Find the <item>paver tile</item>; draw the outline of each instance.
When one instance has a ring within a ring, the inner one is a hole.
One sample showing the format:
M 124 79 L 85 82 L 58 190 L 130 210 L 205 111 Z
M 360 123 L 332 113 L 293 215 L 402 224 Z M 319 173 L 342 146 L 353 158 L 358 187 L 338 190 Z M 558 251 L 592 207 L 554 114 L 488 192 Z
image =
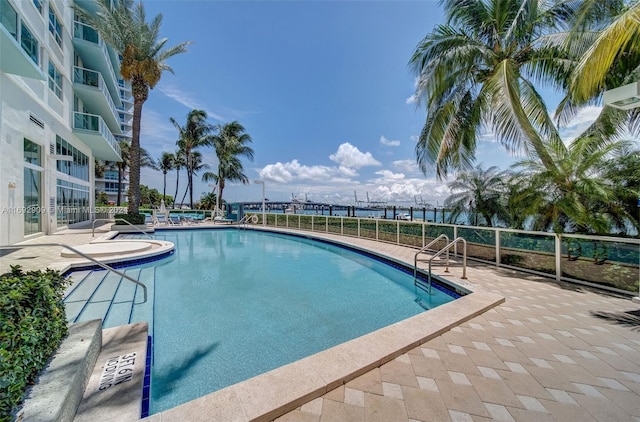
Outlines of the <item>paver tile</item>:
M 461 385 L 455 384 L 449 381 L 437 380 L 438 387 L 445 403 L 448 409 L 464 413 L 482 416 L 489 417 L 490 415 L 484 406 L 482 401 L 473 386 Z
M 365 393 L 365 420 L 368 422 L 374 422 L 378 421 L 382 422 L 407 420 L 408 418 L 407 412 L 403 401 L 383 396 Z
M 381 380 L 385 382 L 393 383 L 417 388 L 418 386 L 415 373 L 412 365 L 403 363 L 394 360 L 381 366 L 380 369 Z
M 540 399 L 540 403 L 548 410 L 556 421 L 569 422 L 596 422 L 596 419 L 586 410 L 580 407 L 579 405 L 569 404 L 562 402 L 552 401 Z
M 364 409 L 363 407 L 355 406 L 349 404 L 337 402 L 332 400 L 324 400 L 323 403 L 322 412 L 320 420 L 322 422 L 338 422 L 351 421 L 356 422 L 365 420 Z
M 469 379 L 476 392 L 482 401 L 486 403 L 492 403 L 507 406 L 522 407 L 522 404 L 504 381 L 494 379 L 475 376 L 471 375 Z
M 424 421 L 443 421 L 449 419 L 448 411 L 444 401 L 440 394 L 435 392 L 407 387 L 402 387 L 405 404 L 408 417 L 414 419 Z
M 345 384 L 346 387 L 349 388 L 363 391 L 381 395 L 383 392 L 382 388 L 381 373 L 380 368 L 376 368 L 352 380 Z

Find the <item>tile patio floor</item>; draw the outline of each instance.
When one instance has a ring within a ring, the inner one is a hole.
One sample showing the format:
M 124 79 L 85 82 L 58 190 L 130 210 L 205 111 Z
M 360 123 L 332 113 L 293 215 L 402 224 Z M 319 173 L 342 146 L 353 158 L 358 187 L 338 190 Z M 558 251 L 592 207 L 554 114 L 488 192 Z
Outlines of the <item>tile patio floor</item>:
M 625 298 L 618 298 L 564 283 L 560 286 L 547 278 L 470 262 L 467 280 L 477 287 L 504 295 L 505 303 L 465 323 L 382 366 L 367 373 L 279 418 L 277 422 L 300 421 L 536 421 L 640 421 L 640 306 Z M 341 237 L 327 236 L 341 241 L 372 248 L 408 262 L 413 262 L 414 249 Z M 461 276 L 460 268 L 452 268 L 452 281 Z
M 564 283 L 560 285 L 546 278 L 471 262 L 468 270 L 469 282 L 476 288 L 499 293 L 507 299 L 505 303 L 471 320 L 277 419 L 278 422 L 299 421 L 450 421 L 640 421 L 640 306 L 625 298 L 619 298 Z M 19 261 L 26 269 L 39 268 L 61 260 L 58 248 L 30 248 L 0 258 L 0 272 L 8 269 L 9 262 Z M 320 236 L 371 249 L 412 264 L 415 249 L 353 238 L 313 233 Z M 73 245 L 91 241 L 90 231 L 70 231 L 32 240 L 27 243 L 62 241 Z M 453 267 L 447 278 L 457 281 L 461 274 L 460 267 Z M 30 259 L 15 260 L 22 256 L 38 256 Z

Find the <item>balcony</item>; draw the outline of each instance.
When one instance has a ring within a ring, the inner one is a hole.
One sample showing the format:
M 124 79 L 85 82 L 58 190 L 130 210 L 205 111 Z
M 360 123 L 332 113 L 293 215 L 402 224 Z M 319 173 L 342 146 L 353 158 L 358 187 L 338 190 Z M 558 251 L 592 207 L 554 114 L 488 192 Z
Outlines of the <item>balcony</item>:
M 74 47 L 76 51 L 80 56 L 84 65 L 102 74 L 107 87 L 117 107 L 122 105 L 120 98 L 119 88 L 116 75 L 106 43 L 99 35 L 95 29 L 79 21 L 74 21 L 73 40 Z
M 18 15 L 8 1 L 0 1 L 0 50 L 2 53 L 0 56 L 0 70 L 3 72 L 40 80 L 46 80 L 46 76 L 21 45 L 23 36 L 28 34 L 20 34 L 19 30 L 22 31 L 23 27 Z
M 121 161 L 121 151 L 118 143 L 101 116 L 86 113 L 74 112 L 73 127 L 73 132 L 86 144 L 90 147 L 93 152 L 94 158 L 109 161 Z
M 73 80 L 75 93 L 81 99 L 85 106 L 103 117 L 112 133 L 120 133 L 120 121 L 117 109 L 113 101 L 102 76 L 99 72 L 75 66 Z

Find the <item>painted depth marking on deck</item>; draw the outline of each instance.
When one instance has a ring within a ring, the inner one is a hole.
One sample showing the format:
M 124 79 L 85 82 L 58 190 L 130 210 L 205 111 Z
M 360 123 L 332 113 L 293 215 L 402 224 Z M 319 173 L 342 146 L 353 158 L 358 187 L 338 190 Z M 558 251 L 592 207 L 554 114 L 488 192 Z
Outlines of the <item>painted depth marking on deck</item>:
M 115 385 L 116 385 L 133 380 L 133 372 L 135 364 L 136 352 L 126 354 L 107 359 L 102 375 L 101 374 L 98 391 L 103 391 Z

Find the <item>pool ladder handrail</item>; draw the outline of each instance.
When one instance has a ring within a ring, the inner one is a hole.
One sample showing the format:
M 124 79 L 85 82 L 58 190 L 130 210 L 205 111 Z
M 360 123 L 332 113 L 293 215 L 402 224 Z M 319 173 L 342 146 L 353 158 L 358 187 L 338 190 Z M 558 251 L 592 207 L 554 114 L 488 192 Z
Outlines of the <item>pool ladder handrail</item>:
M 120 218 L 114 218 L 112 219 L 94 219 L 92 223 L 92 237 L 95 237 L 95 223 L 98 221 L 113 222 L 117 222 L 121 221 L 124 222 L 140 232 L 141 233 L 146 236 L 150 239 L 154 238 L 147 232 L 141 229 L 127 220 Z
M 418 259 L 418 257 L 421 253 L 425 253 L 431 246 L 435 244 L 442 239 L 445 239 L 447 244 L 449 243 L 449 237 L 445 234 L 441 234 L 426 245 L 421 248 L 414 256 L 414 286 L 422 286 L 418 282 L 417 278 L 418 266 L 418 261 L 425 262 L 430 261 L 430 259 Z M 429 285 L 429 293 L 432 291 L 430 286 L 431 282 L 429 277 L 428 281 Z M 448 267 L 448 261 L 449 255 L 447 249 L 447 269 Z
M 108 271 L 110 271 L 142 287 L 143 291 L 143 303 L 147 303 L 147 286 L 143 283 L 120 271 L 106 264 L 99 261 L 69 245 L 58 242 L 47 242 L 49 243 L 44 243 L 24 245 L 14 245 L 0 246 L 0 249 L 11 249 L 27 247 L 48 247 L 55 246 L 62 247 L 69 250 L 82 257 L 91 261 L 100 267 Z
M 461 242 L 463 243 L 463 273 L 461 279 L 467 279 L 466 273 L 467 263 L 467 244 L 466 240 L 462 237 L 458 237 L 449 243 L 429 258 L 428 263 L 428 293 L 431 294 L 432 278 L 432 260 L 446 252 L 447 255 L 445 272 L 449 272 L 449 250 L 458 243 Z M 417 261 L 416 264 L 415 274 L 417 274 Z M 417 276 L 414 280 L 414 285 L 417 281 Z

